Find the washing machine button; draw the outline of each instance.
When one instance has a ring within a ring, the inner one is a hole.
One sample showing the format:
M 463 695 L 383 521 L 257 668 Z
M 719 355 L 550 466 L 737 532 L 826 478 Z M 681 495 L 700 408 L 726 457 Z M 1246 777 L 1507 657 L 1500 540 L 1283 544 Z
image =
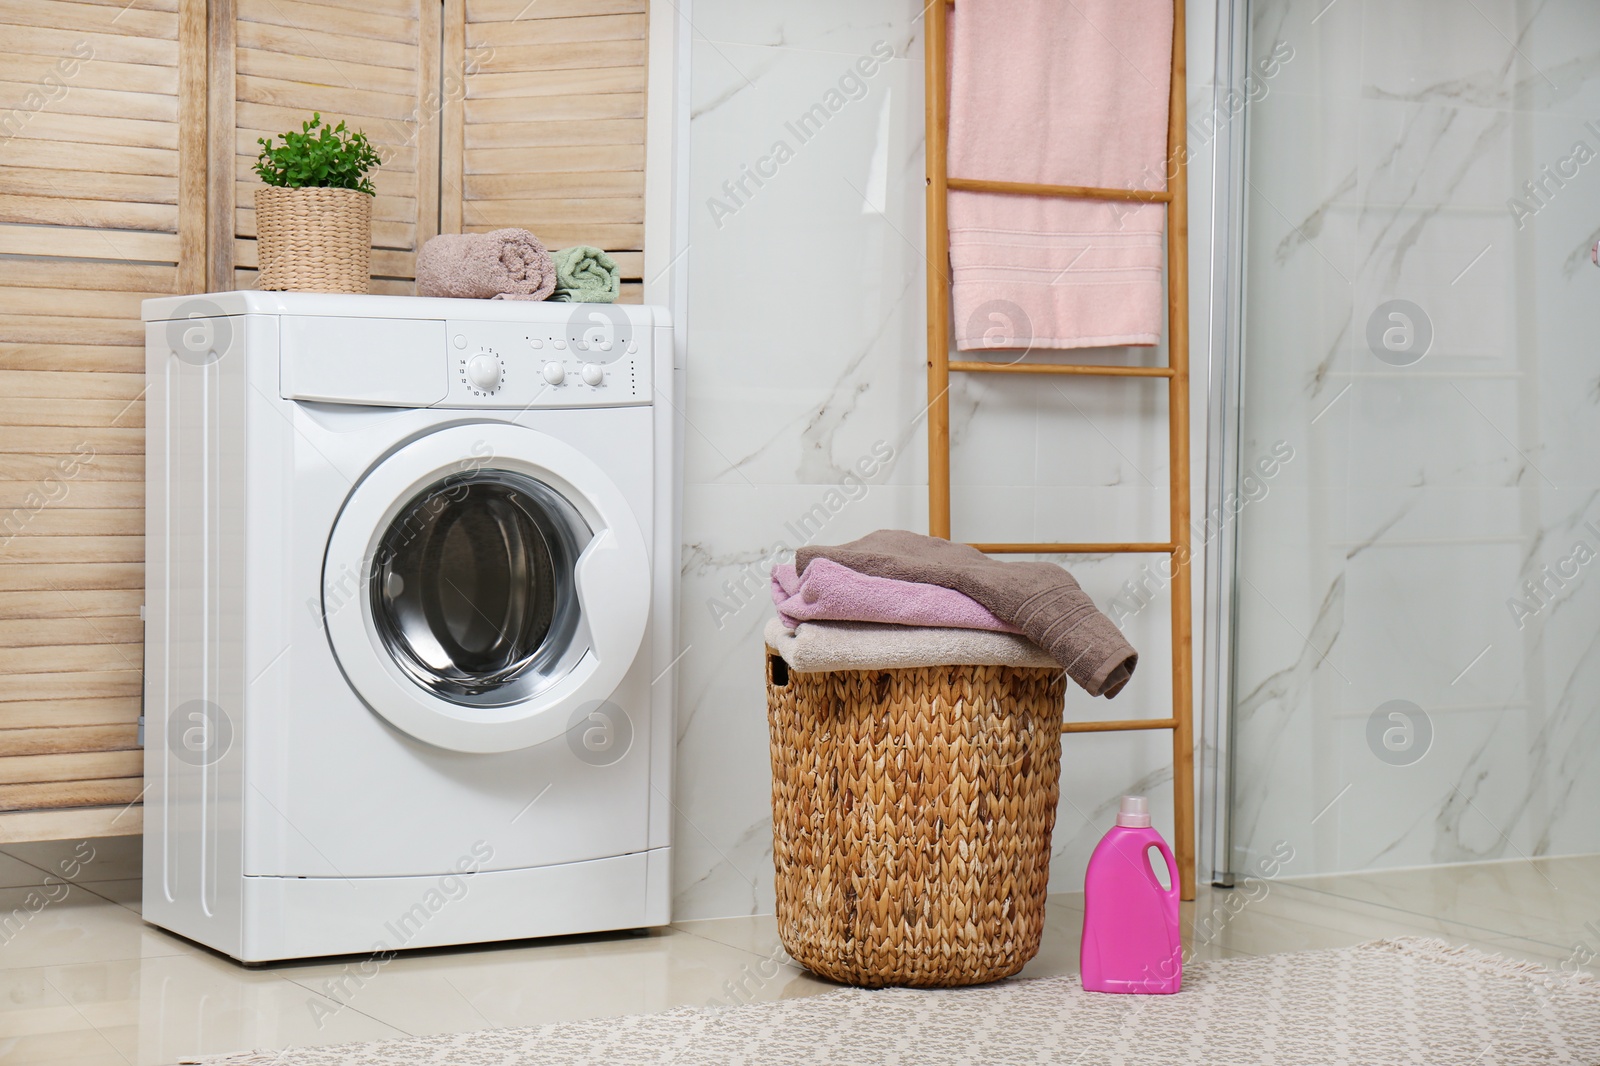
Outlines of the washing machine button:
M 581 376 L 583 381 L 590 386 L 600 386 L 604 379 L 604 371 L 600 365 L 592 363 L 585 363 L 581 369 Z
M 545 364 L 542 371 L 542 376 L 547 383 L 554 385 L 561 384 L 565 377 L 565 370 L 561 363 L 552 361 Z

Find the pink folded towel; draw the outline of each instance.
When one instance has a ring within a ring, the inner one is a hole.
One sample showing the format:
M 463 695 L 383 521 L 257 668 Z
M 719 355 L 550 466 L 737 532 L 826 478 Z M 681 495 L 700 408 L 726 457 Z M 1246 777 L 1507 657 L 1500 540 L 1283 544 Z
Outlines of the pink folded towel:
M 949 174 L 954 177 L 1062 185 L 1164 189 L 1174 6 L 1166 0 L 962 0 L 951 14 Z M 1065 348 L 1157 344 L 1162 328 L 1163 206 L 954 191 L 949 200 L 955 339 L 960 350 L 1000 347 Z
M 964 593 L 935 585 L 860 574 L 828 559 L 812 559 L 802 577 L 792 563 L 775 566 L 771 573 L 771 593 L 783 626 L 792 631 L 802 621 L 851 621 L 1020 633 Z
M 416 257 L 416 279 L 418 296 L 536 301 L 547 299 L 556 286 L 556 268 L 548 251 L 535 235 L 525 229 L 507 228 L 480 234 L 442 234 L 429 239 Z

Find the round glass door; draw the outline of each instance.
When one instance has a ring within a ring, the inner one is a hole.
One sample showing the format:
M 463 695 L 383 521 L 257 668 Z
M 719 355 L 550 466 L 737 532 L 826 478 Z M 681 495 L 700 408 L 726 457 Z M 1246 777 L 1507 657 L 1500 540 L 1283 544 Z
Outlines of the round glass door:
M 379 540 L 369 585 L 372 617 L 383 648 L 412 682 L 443 699 L 468 706 L 499 705 L 524 700 L 547 688 L 566 675 L 590 647 L 575 585 L 574 566 L 593 533 L 574 507 L 549 486 L 525 474 L 500 469 L 447 477 L 419 492 L 401 507 Z

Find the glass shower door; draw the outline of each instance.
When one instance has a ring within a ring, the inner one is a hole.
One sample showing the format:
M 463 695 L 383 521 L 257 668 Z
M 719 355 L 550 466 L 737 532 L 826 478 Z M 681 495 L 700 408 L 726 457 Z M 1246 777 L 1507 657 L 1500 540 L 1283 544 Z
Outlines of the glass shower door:
M 1294 852 L 1286 876 L 1600 852 L 1600 271 L 1590 259 L 1600 231 L 1600 12 L 1583 0 L 1314 0 L 1256 0 L 1247 4 L 1251 62 L 1285 56 L 1247 110 L 1239 457 L 1232 653 L 1231 868 L 1245 872 L 1287 842 Z

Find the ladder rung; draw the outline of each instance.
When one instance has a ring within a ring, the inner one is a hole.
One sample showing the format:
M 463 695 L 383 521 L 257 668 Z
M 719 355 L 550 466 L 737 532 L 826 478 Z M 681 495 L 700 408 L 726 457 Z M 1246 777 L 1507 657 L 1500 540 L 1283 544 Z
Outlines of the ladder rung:
M 1171 543 L 1137 542 L 1108 542 L 1104 543 L 974 543 L 969 545 L 987 554 L 1065 554 L 1170 553 L 1175 549 Z
M 1116 731 L 1160 729 L 1173 729 L 1178 724 L 1175 718 L 1149 720 L 1143 719 L 1091 722 L 1062 722 L 1061 733 L 1111 732 Z
M 950 177 L 946 179 L 946 189 L 952 191 L 1044 196 L 1098 200 L 1167 203 L 1171 202 L 1171 193 L 1166 190 L 1154 190 L 1012 182 Z
M 958 360 L 949 362 L 948 367 L 950 371 L 1038 374 L 1055 374 L 1118 377 L 1155 377 L 1170 378 L 1175 375 L 1171 367 L 1147 367 L 1105 366 L 1085 364 L 1021 363 L 1006 363 L 983 361 Z

